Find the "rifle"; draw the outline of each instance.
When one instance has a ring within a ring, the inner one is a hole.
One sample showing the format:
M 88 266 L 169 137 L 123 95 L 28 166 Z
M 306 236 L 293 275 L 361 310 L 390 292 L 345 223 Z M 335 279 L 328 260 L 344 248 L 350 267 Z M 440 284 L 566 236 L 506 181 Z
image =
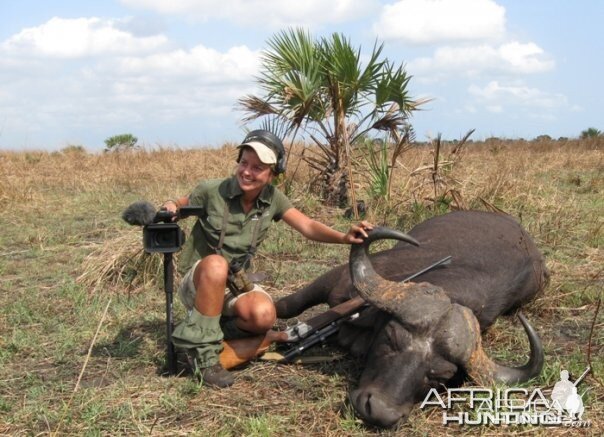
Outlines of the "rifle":
M 589 365 L 584 372 L 583 371 L 582 375 L 572 384 L 576 387 L 590 371 L 591 369 L 591 367 Z
M 285 352 L 279 362 L 284 363 L 290 363 L 307 349 L 319 343 L 323 343 L 327 338 L 339 331 L 341 324 L 358 318 L 360 314 L 369 304 L 359 296 L 337 305 L 305 322 L 301 322 L 283 332 L 270 330 L 263 336 L 223 341 L 224 348 L 220 355 L 220 362 L 225 369 L 230 369 L 245 363 L 265 353 L 273 342 L 295 343 L 295 346 Z M 440 266 L 449 264 L 452 257 L 448 256 L 403 279 L 402 283 L 411 281 L 419 276 Z

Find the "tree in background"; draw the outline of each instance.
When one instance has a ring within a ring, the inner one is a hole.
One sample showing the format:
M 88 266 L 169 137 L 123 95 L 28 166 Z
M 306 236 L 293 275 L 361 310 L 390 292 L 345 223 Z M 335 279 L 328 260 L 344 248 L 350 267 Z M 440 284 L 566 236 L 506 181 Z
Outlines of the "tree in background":
M 596 138 L 604 135 L 603 134 L 600 130 L 592 127 L 589 128 L 581 132 L 580 138 L 583 139 L 587 139 Z
M 106 146 L 105 152 L 129 150 L 134 148 L 138 142 L 138 138 L 128 133 L 113 136 L 108 138 L 104 141 Z
M 361 60 L 361 50 L 353 47 L 343 35 L 335 33 L 328 37 L 316 39 L 302 29 L 289 29 L 274 35 L 268 42 L 268 48 L 263 54 L 261 61 L 261 73 L 257 79 L 262 91 L 262 95 L 248 95 L 238 102 L 247 114 L 243 120 L 247 122 L 261 118 L 277 132 L 294 140 L 299 131 L 318 146 L 318 154 L 303 157 L 319 174 L 320 194 L 327 205 L 344 206 L 348 204 L 348 191 L 352 184 L 351 149 L 359 139 L 364 138 L 372 131 L 385 131 L 397 144 L 409 129 L 408 118 L 424 101 L 414 100 L 409 97 L 407 89 L 411 76 L 406 73 L 403 65 L 395 67 L 388 59 L 381 57 L 383 46 L 376 44 L 369 55 Z M 356 204 L 352 190 L 352 205 Z

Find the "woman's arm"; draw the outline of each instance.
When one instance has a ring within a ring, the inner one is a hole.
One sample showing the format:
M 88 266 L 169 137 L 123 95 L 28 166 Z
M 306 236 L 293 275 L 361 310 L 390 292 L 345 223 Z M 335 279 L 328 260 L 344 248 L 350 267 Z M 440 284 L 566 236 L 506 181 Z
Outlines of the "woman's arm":
M 351 244 L 356 243 L 362 243 L 367 236 L 366 230 L 370 230 L 374 227 L 369 223 L 364 221 L 357 225 L 352 225 L 347 233 L 343 233 L 329 227 L 322 223 L 310 218 L 295 208 L 290 208 L 283 214 L 283 219 L 287 224 L 307 238 L 314 241 L 329 243 Z

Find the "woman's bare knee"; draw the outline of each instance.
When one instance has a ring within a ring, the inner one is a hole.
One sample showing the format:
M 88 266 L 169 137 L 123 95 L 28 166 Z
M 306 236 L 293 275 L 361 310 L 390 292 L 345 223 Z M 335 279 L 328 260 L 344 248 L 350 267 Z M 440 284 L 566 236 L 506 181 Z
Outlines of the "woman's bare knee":
M 263 332 L 268 330 L 272 328 L 276 320 L 276 312 L 274 307 L 271 303 L 271 305 L 267 305 L 257 308 L 252 311 L 252 320 L 253 324 L 257 327 L 258 331 Z
M 194 273 L 193 279 L 196 291 L 194 306 L 202 315 L 213 316 L 219 315 L 222 311 L 224 299 L 224 291 L 226 286 L 228 267 L 226 260 L 222 257 L 217 255 L 211 255 L 204 258 L 198 263 Z
M 195 271 L 195 276 L 194 276 L 196 288 L 198 288 L 198 284 L 212 284 L 221 285 L 226 284 L 228 273 L 228 263 L 221 255 L 209 255 L 201 260 L 198 264 Z
M 261 294 L 251 293 L 238 299 L 234 306 L 235 314 L 240 320 L 238 324 L 241 328 L 256 333 L 262 333 L 272 328 L 276 320 L 276 310 L 273 303 L 268 297 Z
M 219 255 L 210 255 L 203 258 L 198 265 L 198 269 L 200 269 L 206 273 L 216 274 L 220 274 L 226 276 L 228 273 L 228 263 L 225 258 Z

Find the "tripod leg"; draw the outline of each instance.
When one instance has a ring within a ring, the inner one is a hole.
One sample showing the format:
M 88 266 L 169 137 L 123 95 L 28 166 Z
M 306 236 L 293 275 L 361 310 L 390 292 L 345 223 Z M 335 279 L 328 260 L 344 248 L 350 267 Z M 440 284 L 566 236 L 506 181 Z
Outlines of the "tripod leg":
M 172 341 L 173 323 L 173 286 L 174 282 L 173 263 L 173 258 L 172 253 L 164 253 L 164 286 L 166 297 L 166 352 L 168 372 L 169 375 L 176 375 L 177 371 L 177 363 L 175 347 Z

